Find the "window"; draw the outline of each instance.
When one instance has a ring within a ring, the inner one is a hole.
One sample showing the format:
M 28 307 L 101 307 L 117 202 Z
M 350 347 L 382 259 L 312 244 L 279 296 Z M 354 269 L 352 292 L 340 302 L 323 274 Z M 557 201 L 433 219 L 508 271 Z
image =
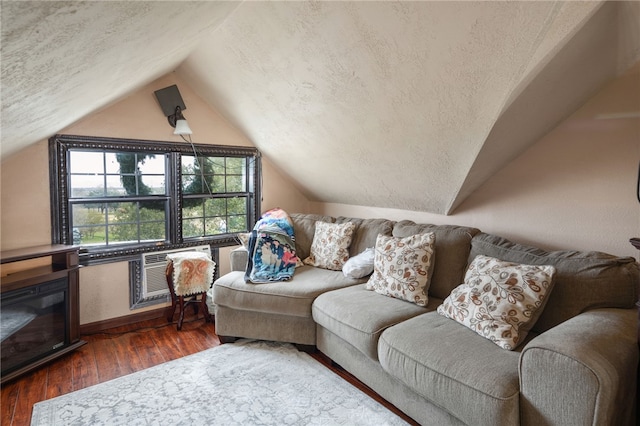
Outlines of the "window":
M 215 233 L 232 233 L 246 231 L 247 201 L 244 195 L 247 191 L 247 163 L 244 158 L 232 157 L 197 157 L 193 156 L 182 156 L 181 165 L 183 204 L 182 213 L 183 237 L 200 237 Z
M 123 259 L 162 247 L 175 248 L 206 244 L 220 246 L 236 244 L 235 233 L 251 230 L 260 213 L 260 153 L 254 148 L 241 147 L 57 135 L 50 139 L 53 243 L 82 245 L 83 264 Z

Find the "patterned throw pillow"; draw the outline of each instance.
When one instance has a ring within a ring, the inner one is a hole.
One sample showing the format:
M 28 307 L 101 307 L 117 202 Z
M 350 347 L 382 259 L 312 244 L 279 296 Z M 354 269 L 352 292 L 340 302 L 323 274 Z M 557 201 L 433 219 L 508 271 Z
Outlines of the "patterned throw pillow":
M 421 306 L 426 306 L 428 299 L 428 294 L 429 281 L 431 277 L 435 244 L 435 233 L 429 233 L 417 234 L 403 238 L 382 235 L 378 235 L 375 248 L 374 271 L 366 285 L 366 289 L 375 291 L 380 294 L 408 301 Z
M 455 288 L 438 308 L 437 312 L 466 326 L 504 349 L 513 350 L 524 340 L 528 332 L 542 312 L 553 286 L 554 267 L 547 265 L 526 265 L 502 261 L 488 256 L 478 255 L 469 266 L 465 276 L 464 283 Z
M 315 227 L 315 231 L 314 236 L 310 250 L 310 256 L 303 260 L 305 264 L 331 270 L 342 270 L 342 267 L 349 258 L 349 248 L 355 228 L 355 223 L 349 222 L 339 224 L 317 221 Z

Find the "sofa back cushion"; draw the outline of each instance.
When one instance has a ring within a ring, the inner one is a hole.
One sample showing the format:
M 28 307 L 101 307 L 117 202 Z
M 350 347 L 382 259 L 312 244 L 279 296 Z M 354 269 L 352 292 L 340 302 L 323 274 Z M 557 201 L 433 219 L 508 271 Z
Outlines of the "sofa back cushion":
M 334 222 L 339 223 L 351 222 L 356 225 L 356 229 L 352 238 L 350 249 L 350 256 L 353 257 L 365 251 L 365 249 L 375 247 L 377 236 L 380 234 L 387 236 L 391 236 L 394 224 L 394 222 L 386 219 L 365 219 L 344 217 L 340 216 Z
M 405 220 L 396 223 L 391 234 L 395 237 L 405 237 L 416 234 L 431 232 L 435 234 L 434 268 L 429 289 L 429 295 L 441 299 L 445 299 L 453 289 L 463 282 L 473 236 L 480 232 L 478 229 L 468 227 L 449 225 L 417 224 L 411 221 Z
M 478 255 L 486 255 L 506 261 L 537 265 L 551 265 L 555 267 L 554 287 L 545 308 L 532 330 L 541 333 L 587 310 L 597 308 L 633 308 L 638 299 L 638 288 L 640 277 L 638 266 L 633 257 L 619 257 L 599 252 L 567 251 L 558 251 L 548 252 L 544 250 L 515 243 L 501 237 L 481 232 L 473 238 L 471 251 L 469 257 L 469 263 Z
M 309 255 L 315 232 L 315 225 L 317 221 L 332 223 L 334 222 L 334 218 L 330 216 L 319 215 L 315 214 L 293 213 L 290 216 L 293 223 L 297 255 L 301 259 L 306 259 Z

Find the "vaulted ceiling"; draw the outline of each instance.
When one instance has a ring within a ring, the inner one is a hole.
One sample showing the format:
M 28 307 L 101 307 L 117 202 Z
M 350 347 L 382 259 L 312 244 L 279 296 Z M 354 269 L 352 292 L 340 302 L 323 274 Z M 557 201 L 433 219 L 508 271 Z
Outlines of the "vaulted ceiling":
M 566 1 L 496 2 L 92 2 L 1 1 L 2 158 L 50 136 L 74 122 L 174 70 L 204 99 L 250 138 L 259 149 L 312 200 L 448 214 L 486 180 L 579 107 L 601 87 L 640 60 L 640 2 L 578 2 Z

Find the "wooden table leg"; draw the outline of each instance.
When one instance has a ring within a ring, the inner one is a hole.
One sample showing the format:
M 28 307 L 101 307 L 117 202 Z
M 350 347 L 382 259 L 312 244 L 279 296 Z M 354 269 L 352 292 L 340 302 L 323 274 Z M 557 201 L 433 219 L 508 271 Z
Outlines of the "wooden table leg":
M 178 296 L 179 300 L 180 310 L 178 322 L 177 327 L 177 331 L 181 330 L 184 318 L 184 297 L 182 296 Z
M 211 316 L 208 309 L 207 300 L 207 293 L 202 293 L 201 303 L 202 307 L 202 311 L 205 319 L 205 322 L 211 322 Z
M 168 287 L 170 292 L 171 301 L 171 305 L 170 310 L 167 316 L 167 321 L 172 322 L 175 311 L 177 304 L 176 296 L 173 284 L 173 262 L 169 261 L 166 268 L 165 273 L 166 278 Z

